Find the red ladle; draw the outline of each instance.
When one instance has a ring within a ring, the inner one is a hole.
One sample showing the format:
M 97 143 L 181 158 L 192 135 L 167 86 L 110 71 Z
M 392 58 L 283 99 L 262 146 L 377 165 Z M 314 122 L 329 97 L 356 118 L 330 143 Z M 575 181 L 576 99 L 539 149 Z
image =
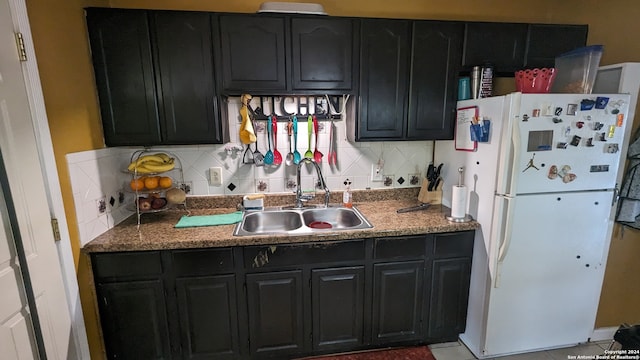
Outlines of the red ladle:
M 323 155 L 318 149 L 318 122 L 316 117 L 314 114 L 313 119 L 313 123 L 315 135 L 316 143 L 315 141 L 314 161 L 317 163 L 321 163 Z
M 275 165 L 279 165 L 281 164 L 283 159 L 281 154 L 277 149 L 277 123 L 276 116 L 272 116 L 272 124 L 274 140 L 274 150 L 273 157 L 274 155 L 273 164 Z

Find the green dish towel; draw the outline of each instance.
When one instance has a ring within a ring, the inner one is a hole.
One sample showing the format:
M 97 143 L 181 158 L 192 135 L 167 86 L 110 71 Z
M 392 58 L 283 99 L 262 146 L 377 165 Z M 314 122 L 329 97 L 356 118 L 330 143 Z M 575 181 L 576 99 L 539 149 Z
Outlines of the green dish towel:
M 242 219 L 243 215 L 243 211 L 239 211 L 232 213 L 228 214 L 210 215 L 188 216 L 183 216 L 175 226 L 175 228 L 196 227 L 208 226 L 225 225 L 239 223 Z

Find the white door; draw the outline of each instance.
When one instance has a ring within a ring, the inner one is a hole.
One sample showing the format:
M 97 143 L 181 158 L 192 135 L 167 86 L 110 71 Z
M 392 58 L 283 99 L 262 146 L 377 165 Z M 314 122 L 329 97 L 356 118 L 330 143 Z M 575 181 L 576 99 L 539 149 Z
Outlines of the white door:
M 68 359 L 72 343 L 70 319 L 60 267 L 52 233 L 46 193 L 38 156 L 37 146 L 21 67 L 19 63 L 8 2 L 0 0 L 0 148 L 10 190 L 2 195 L 0 210 L 2 222 L 0 230 L 0 347 L 3 359 L 28 359 L 37 356 L 29 311 L 18 266 L 26 266 L 30 274 L 47 359 Z M 17 230 L 22 241 L 28 264 L 21 264 L 17 261 L 12 230 Z M 6 200 L 10 194 L 15 212 L 15 221 L 8 221 Z

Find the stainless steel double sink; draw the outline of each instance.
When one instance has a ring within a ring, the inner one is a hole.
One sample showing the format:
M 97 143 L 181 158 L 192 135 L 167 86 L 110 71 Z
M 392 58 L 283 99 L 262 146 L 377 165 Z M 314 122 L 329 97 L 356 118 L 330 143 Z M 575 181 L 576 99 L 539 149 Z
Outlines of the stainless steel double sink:
M 321 207 L 306 207 L 302 208 L 284 207 L 277 207 L 256 211 L 245 211 L 242 221 L 236 225 L 233 235 L 238 236 L 273 234 L 291 234 L 289 235 L 320 233 L 329 231 L 352 230 L 372 228 L 372 224 L 354 207 L 350 208 L 339 206 Z

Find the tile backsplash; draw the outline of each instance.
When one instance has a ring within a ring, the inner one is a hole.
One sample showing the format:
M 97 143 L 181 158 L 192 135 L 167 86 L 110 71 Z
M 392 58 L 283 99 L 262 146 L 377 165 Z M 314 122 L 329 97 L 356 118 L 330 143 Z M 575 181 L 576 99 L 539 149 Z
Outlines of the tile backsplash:
M 275 165 L 259 167 L 243 163 L 243 156 L 246 146 L 242 148 L 238 135 L 240 124 L 240 98 L 228 98 L 229 129 L 231 142 L 224 145 L 202 145 L 153 147 L 153 151 L 166 151 L 175 155 L 182 165 L 184 181 L 190 186 L 190 195 L 234 195 L 252 193 L 290 193 L 295 191 L 296 166 Z M 321 165 L 329 190 L 342 191 L 347 177 L 351 182 L 352 189 L 370 189 L 396 187 L 418 187 L 425 174 L 427 165 L 432 159 L 433 141 L 378 142 L 350 142 L 347 138 L 345 121 L 354 121 L 348 118 L 344 121 L 336 120 L 334 134 L 337 144 L 337 164 L 329 166 L 326 155 L 329 149 L 329 121 L 320 122 L 318 149 L 325 155 Z M 140 148 L 117 147 L 66 154 L 73 194 L 81 244 L 83 245 L 128 217 L 134 213 L 132 209 L 134 194 L 127 191 L 130 175 L 124 172 L 134 152 Z M 302 165 L 301 178 L 304 191 L 312 191 L 317 180 L 315 171 L 311 165 Z M 284 158 L 289 151 L 289 141 L 286 131 L 286 122 L 278 122 L 277 148 Z M 297 148 L 302 155 L 310 146 L 313 151 L 315 140 L 313 136 L 311 147 L 308 143 L 306 121 L 299 121 Z M 263 121 L 256 130 L 258 148 L 264 155 L 267 151 L 267 136 Z M 211 186 L 209 170 L 212 166 L 222 168 L 222 185 Z M 382 162 L 382 181 L 372 181 L 372 167 Z

